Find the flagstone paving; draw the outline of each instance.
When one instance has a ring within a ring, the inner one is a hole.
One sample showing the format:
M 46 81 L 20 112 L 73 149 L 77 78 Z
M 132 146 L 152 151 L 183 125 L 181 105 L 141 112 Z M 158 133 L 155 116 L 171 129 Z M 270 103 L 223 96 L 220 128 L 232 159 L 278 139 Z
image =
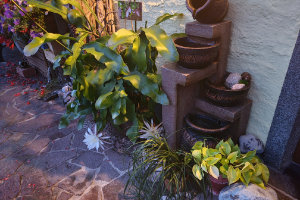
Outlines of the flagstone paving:
M 88 200 L 95 200 L 99 199 L 108 200 L 122 199 L 123 191 L 127 178 L 127 172 L 129 168 L 130 157 L 125 154 L 121 154 L 113 150 L 112 146 L 108 146 L 104 151 L 88 151 L 85 144 L 82 141 L 85 130 L 78 131 L 74 122 L 67 128 L 59 130 L 58 127 L 59 120 L 66 108 L 59 99 L 48 102 L 44 102 L 37 99 L 37 93 L 33 87 L 23 83 L 17 84 L 16 77 L 11 78 L 12 75 L 5 71 L 9 66 L 2 67 L 0 69 L 0 200 L 14 199 L 21 200 L 46 200 L 50 199 L 65 200 L 69 199 Z M 34 87 L 41 87 L 38 81 Z

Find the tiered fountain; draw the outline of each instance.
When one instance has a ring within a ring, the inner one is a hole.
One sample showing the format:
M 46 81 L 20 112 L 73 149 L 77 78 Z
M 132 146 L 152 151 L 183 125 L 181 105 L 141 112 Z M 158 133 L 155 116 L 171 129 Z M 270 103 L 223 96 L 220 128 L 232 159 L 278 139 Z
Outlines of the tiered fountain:
M 198 129 L 196 121 L 200 120 L 200 125 L 204 125 L 198 132 L 199 136 L 206 136 L 213 132 L 211 136 L 215 137 L 218 132 L 227 132 L 220 137 L 215 138 L 222 139 L 230 136 L 236 143 L 240 135 L 245 134 L 251 108 L 252 101 L 246 98 L 250 86 L 233 92 L 223 88 L 224 81 L 228 75 L 227 69 L 227 59 L 229 51 L 231 32 L 231 21 L 223 21 L 228 9 L 228 0 L 187 0 L 187 8 L 192 12 L 193 16 L 197 21 L 191 22 L 186 24 L 185 30 L 187 37 L 174 39 L 178 51 L 180 59 L 178 63 L 172 63 L 162 66 L 162 83 L 164 91 L 167 93 L 170 103 L 168 106 L 163 106 L 162 115 L 165 128 L 170 146 L 174 148 L 178 147 L 187 125 L 191 129 Z M 215 132 L 205 126 L 208 124 L 216 123 Z M 221 94 L 217 93 L 221 90 Z

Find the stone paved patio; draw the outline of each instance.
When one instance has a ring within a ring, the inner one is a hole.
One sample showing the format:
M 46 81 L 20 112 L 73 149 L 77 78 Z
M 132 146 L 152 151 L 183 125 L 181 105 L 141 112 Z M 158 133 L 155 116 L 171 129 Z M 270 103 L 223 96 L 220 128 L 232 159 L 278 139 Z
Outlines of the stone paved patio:
M 120 154 L 114 151 L 112 147 L 108 147 L 104 152 L 88 151 L 85 144 L 82 141 L 85 130 L 78 131 L 74 122 L 66 129 L 59 130 L 58 127 L 59 120 L 65 109 L 60 100 L 45 102 L 38 100 L 36 91 L 34 89 L 21 84 L 11 84 L 12 80 L 6 74 L 4 66 L 0 70 L 0 99 L 0 200 L 14 199 L 23 200 L 31 199 L 44 200 L 52 199 L 63 200 L 71 199 L 90 200 L 102 199 L 109 200 L 122 199 L 123 189 L 127 179 L 126 173 L 129 167 L 130 157 L 124 154 Z

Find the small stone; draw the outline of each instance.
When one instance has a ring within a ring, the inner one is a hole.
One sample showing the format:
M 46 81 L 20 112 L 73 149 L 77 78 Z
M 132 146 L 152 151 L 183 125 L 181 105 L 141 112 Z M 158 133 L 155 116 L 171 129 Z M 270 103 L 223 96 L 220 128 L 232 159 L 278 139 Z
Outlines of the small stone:
M 245 86 L 245 84 L 237 84 L 233 85 L 231 89 L 234 90 L 240 90 L 244 88 Z
M 219 195 L 219 200 L 237 200 L 235 199 L 242 200 L 277 200 L 278 198 L 276 193 L 272 188 L 268 187 L 265 188 L 267 189 L 264 189 L 254 184 L 249 184 L 249 186 L 246 186 L 241 183 L 237 183 L 230 186 L 228 186 L 223 189 L 222 190 Z
M 257 153 L 260 154 L 264 152 L 264 146 L 263 142 L 259 139 L 252 135 L 241 135 L 239 139 L 240 149 L 242 153 L 246 153 L 250 151 L 256 150 Z
M 231 89 L 233 85 L 238 84 L 241 79 L 241 75 L 238 73 L 232 73 L 226 78 L 225 85 L 226 87 L 230 89 Z

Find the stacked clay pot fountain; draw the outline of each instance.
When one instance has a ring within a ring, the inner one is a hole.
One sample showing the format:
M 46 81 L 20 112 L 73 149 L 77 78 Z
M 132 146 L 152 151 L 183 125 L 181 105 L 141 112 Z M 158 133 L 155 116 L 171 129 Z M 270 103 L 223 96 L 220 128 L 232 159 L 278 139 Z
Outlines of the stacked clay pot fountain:
M 220 44 L 219 40 L 213 40 L 202 38 L 190 36 L 189 35 L 186 37 L 178 38 L 174 40 L 175 45 L 179 53 L 179 64 L 184 67 L 197 69 L 198 68 L 202 68 L 208 65 L 217 60 Z M 210 24 L 217 23 L 223 20 L 227 13 L 229 4 L 227 0 L 187 0 L 186 5 L 188 9 L 192 14 L 193 18 L 197 20 L 198 22 L 206 24 Z
M 205 141 L 206 146 L 213 147 L 221 140 L 230 137 L 236 144 L 240 135 L 245 134 L 252 105 L 252 100 L 247 99 L 247 95 L 250 88 L 251 75 L 247 85 L 246 83 L 243 88 L 228 88 L 224 84 L 231 73 L 226 72 L 227 66 L 227 60 L 229 52 L 232 22 L 224 19 L 228 11 L 229 5 L 228 0 L 186 0 L 186 4 L 187 8 L 191 13 L 195 21 L 186 23 L 185 28 L 186 37 L 175 38 L 174 42 L 179 54 L 179 61 L 176 63 L 169 63 L 161 66 L 162 82 L 162 86 L 169 99 L 169 105 L 162 106 L 162 119 L 167 136 L 167 140 L 172 149 L 180 147 L 184 150 L 190 151 L 191 147 L 198 141 Z

